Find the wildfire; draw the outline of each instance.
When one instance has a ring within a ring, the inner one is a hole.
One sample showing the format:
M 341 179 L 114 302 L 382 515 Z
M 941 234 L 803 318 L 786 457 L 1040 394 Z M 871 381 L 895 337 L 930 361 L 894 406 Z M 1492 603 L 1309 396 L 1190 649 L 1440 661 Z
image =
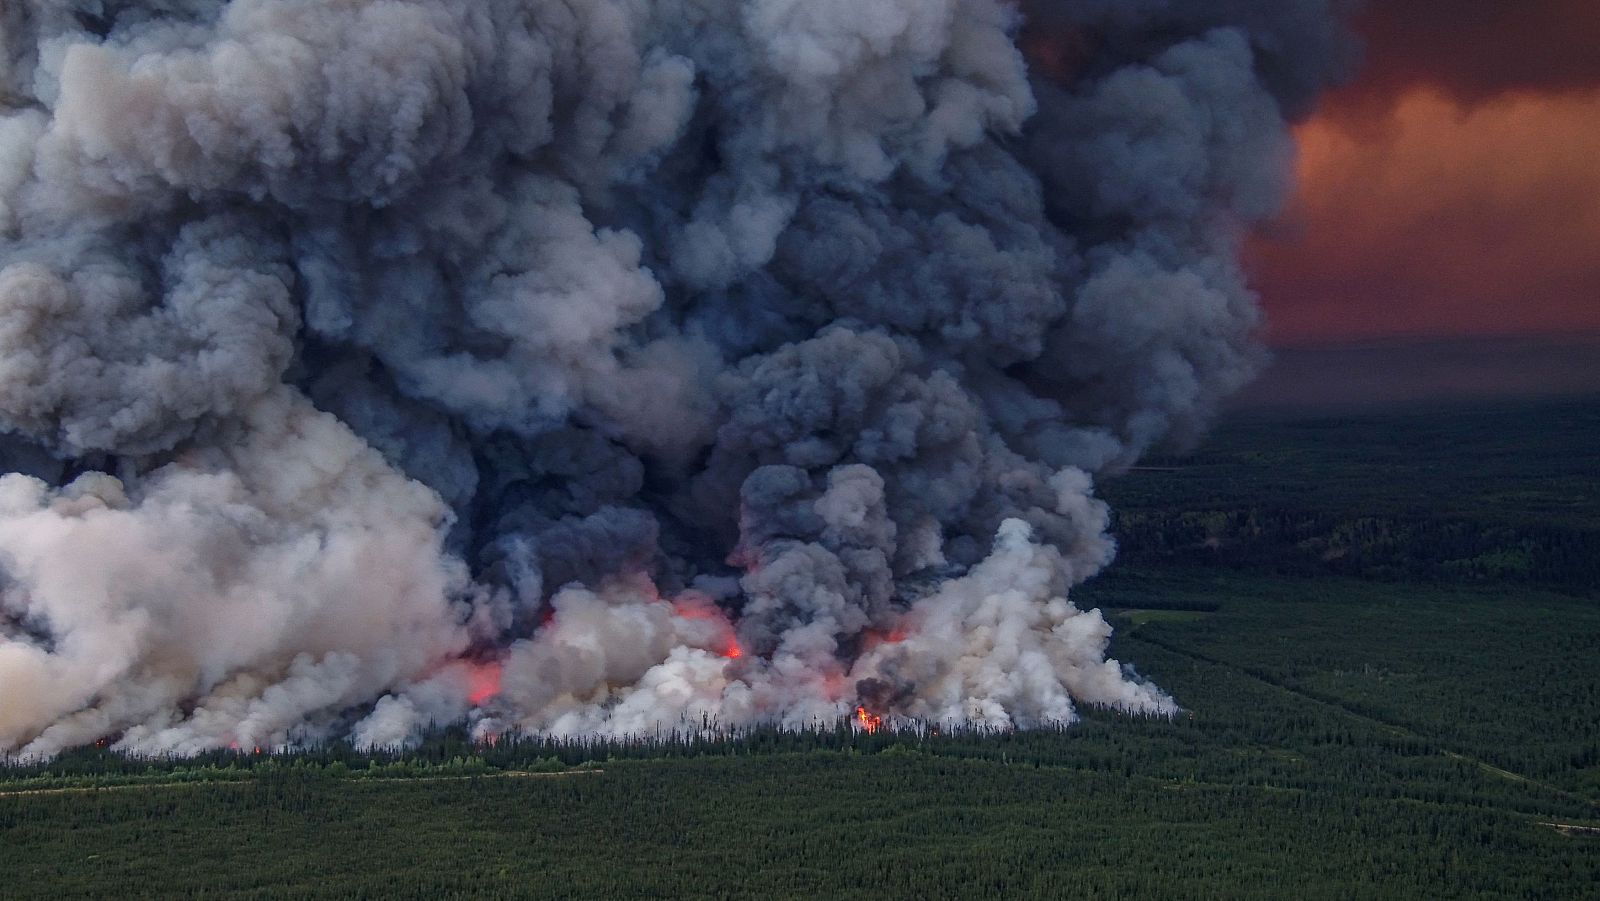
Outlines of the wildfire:
M 468 701 L 475 706 L 481 706 L 486 702 L 500 694 L 503 666 L 498 662 L 490 662 L 471 665 L 468 676 Z
M 886 630 L 882 629 L 867 629 L 862 634 L 862 650 L 870 650 L 884 644 L 898 644 L 910 637 L 910 631 L 905 625 L 901 624 Z
M 882 717 L 878 715 L 871 713 L 863 706 L 856 707 L 856 718 L 860 727 L 870 734 L 875 733 L 882 727 Z
M 724 633 L 720 640 L 722 656 L 728 659 L 739 659 L 745 655 L 734 633 L 734 630 L 725 613 L 708 598 L 695 594 L 688 594 L 671 601 L 673 615 L 686 621 L 713 623 L 718 631 Z

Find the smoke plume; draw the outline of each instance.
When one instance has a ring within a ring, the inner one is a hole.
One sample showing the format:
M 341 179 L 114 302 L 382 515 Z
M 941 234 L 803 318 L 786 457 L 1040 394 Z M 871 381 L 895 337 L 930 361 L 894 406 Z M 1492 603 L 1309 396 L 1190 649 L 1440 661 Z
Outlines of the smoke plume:
M 0 14 L 0 471 L 0 751 L 42 756 L 104 737 L 135 753 L 288 745 L 347 735 L 369 746 L 403 742 L 429 721 L 575 735 L 830 721 L 854 710 L 1002 727 L 1071 722 L 1079 704 L 1171 713 L 1174 701 L 1105 655 L 1109 626 L 1068 597 L 1114 555 L 1092 476 L 1125 467 L 1161 440 L 1187 441 L 1258 366 L 1256 306 L 1234 259 L 1242 233 L 1283 201 L 1293 149 L 1286 128 L 1347 58 L 1336 1 L 1171 3 L 1159 0 L 519 0 L 9 0 Z

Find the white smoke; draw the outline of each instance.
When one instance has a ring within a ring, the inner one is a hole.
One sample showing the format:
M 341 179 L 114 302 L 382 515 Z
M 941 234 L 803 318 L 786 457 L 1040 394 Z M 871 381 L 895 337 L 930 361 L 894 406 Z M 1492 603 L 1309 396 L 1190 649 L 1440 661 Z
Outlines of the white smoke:
M 253 406 L 218 434 L 215 446 L 195 449 L 128 483 L 104 473 L 87 473 L 59 489 L 15 472 L 0 478 L 0 555 L 7 577 L 1 608 L 26 630 L 0 643 L 0 683 L 4 692 L 0 745 L 48 754 L 119 730 L 127 748 L 190 751 L 236 743 L 251 746 L 314 738 L 339 713 L 468 648 L 467 612 L 457 606 L 469 591 L 466 567 L 443 553 L 440 526 L 451 514 L 431 490 L 400 475 L 340 422 L 282 388 Z
M 1176 5 L 1152 0 L 591 0 L 14 0 L 0 7 L 0 473 L 0 752 L 44 755 L 103 738 L 138 753 L 292 745 L 346 735 L 363 746 L 403 743 L 429 722 L 574 735 L 827 722 L 854 710 L 1006 727 L 1070 722 L 1082 704 L 1170 714 L 1174 701 L 1105 657 L 1110 627 L 1067 597 L 1114 553 L 1091 475 L 1127 465 L 1161 440 L 1193 438 L 1219 400 L 1254 373 L 1256 308 L 1233 256 L 1243 230 L 1282 202 L 1291 152 L 1287 128 L 1343 59 L 1336 0 Z

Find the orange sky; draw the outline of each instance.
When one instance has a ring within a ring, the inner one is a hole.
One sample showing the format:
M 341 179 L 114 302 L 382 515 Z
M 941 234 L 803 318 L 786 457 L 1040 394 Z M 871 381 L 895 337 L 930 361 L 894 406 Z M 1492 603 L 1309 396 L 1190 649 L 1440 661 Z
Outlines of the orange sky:
M 1283 345 L 1377 337 L 1600 332 L 1600 50 L 1600 10 L 1590 0 L 1513 3 L 1456 0 L 1455 4 L 1394 0 L 1373 7 L 1363 24 L 1371 41 L 1370 64 L 1359 81 L 1335 95 L 1325 111 L 1301 127 L 1301 191 L 1287 217 L 1252 243 L 1248 257 L 1268 313 L 1268 340 Z

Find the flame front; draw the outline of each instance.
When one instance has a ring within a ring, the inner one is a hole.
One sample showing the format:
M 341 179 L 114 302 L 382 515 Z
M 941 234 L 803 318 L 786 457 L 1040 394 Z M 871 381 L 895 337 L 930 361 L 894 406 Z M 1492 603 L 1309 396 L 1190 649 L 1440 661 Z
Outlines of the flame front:
M 882 727 L 882 717 L 872 713 L 862 706 L 856 707 L 856 718 L 860 727 L 870 734 L 875 733 Z

